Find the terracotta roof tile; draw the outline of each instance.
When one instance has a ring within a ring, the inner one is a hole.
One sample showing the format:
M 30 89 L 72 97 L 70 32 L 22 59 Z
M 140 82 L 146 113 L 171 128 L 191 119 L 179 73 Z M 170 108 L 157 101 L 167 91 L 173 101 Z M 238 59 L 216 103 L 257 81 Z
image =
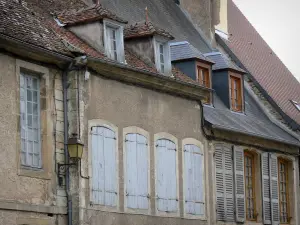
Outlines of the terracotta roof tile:
M 300 102 L 300 84 L 292 74 L 254 28 L 233 2 L 229 0 L 228 7 L 229 40 L 227 44 L 255 79 L 262 86 L 281 109 L 286 114 L 300 125 L 300 113 L 292 103 L 290 100 Z
M 73 25 L 83 23 L 91 22 L 105 19 L 105 18 L 113 20 L 122 23 L 127 23 L 127 21 L 119 17 L 110 11 L 106 9 L 100 4 L 95 4 L 90 7 L 81 9 L 82 10 L 76 11 L 65 11 L 57 14 L 57 18 L 64 24 L 69 25 Z
M 163 29 L 159 28 L 149 21 L 148 22 L 144 21 L 130 25 L 126 26 L 124 30 L 124 35 L 125 39 L 128 39 L 138 37 L 144 37 L 148 36 L 159 35 L 167 38 L 171 40 L 175 38 L 170 34 L 170 33 Z
M 188 83 L 200 86 L 199 83 L 194 80 L 187 75 L 185 74 L 177 68 L 176 67 L 172 67 L 172 73 L 175 79 L 183 81 L 187 83 Z

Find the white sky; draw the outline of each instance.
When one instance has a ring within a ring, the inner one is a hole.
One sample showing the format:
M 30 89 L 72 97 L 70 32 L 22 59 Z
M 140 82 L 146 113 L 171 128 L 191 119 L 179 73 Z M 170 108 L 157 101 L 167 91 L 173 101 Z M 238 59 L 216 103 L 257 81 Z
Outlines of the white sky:
M 298 0 L 233 0 L 238 7 L 243 13 L 260 34 L 268 44 L 299 81 L 300 83 L 300 1 Z

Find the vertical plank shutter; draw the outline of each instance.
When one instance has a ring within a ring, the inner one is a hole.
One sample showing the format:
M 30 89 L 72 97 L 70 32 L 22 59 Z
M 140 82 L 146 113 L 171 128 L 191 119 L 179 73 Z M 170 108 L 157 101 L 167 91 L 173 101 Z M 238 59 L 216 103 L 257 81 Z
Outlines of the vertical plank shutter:
M 137 134 L 127 134 L 125 139 L 126 149 L 126 189 L 127 207 L 129 208 L 148 209 L 148 174 L 147 139 L 143 135 Z
M 177 203 L 177 193 L 176 170 L 176 148 L 174 142 L 166 139 L 158 139 L 156 145 L 156 160 L 157 172 L 156 174 L 157 206 L 158 211 L 171 212 L 175 212 L 178 210 Z
M 262 170 L 262 186 L 263 204 L 263 216 L 264 224 L 271 224 L 271 212 L 270 185 L 270 180 L 269 153 L 263 153 L 261 157 L 261 161 L 262 165 L 261 164 Z
M 216 204 L 217 216 L 217 220 L 221 220 L 224 221 L 226 216 L 225 213 L 226 210 L 225 205 L 225 196 L 224 177 L 225 173 L 224 172 L 224 159 L 223 155 L 224 155 L 223 149 L 221 144 L 217 144 L 219 145 L 215 145 L 215 157 L 216 177 Z
M 203 154 L 198 146 L 192 145 L 184 145 L 184 158 L 185 162 L 184 166 L 185 166 L 184 170 L 185 176 L 185 211 L 187 214 L 198 215 L 204 215 L 205 211 L 204 190 L 203 178 L 204 174 L 203 175 L 204 167 Z
M 234 192 L 233 173 L 233 155 L 231 146 L 227 145 L 223 145 L 224 155 L 224 168 L 225 177 L 224 175 L 225 185 L 225 201 L 226 217 L 226 221 L 234 221 L 234 205 L 235 207 L 234 200 Z
M 92 167 L 92 196 L 94 204 L 98 204 L 110 206 L 116 206 L 117 196 L 116 169 L 116 141 L 115 132 L 105 127 L 93 127 L 92 130 Z
M 235 146 L 234 149 L 234 162 L 235 182 L 235 193 L 236 217 L 236 221 L 239 222 L 244 222 L 245 220 L 245 194 L 244 175 L 244 151 L 241 147 Z
M 278 165 L 277 156 L 274 154 L 270 154 L 269 159 L 270 159 L 269 163 L 270 167 L 270 179 L 271 199 L 271 207 L 272 221 L 272 225 L 277 225 L 280 223 L 279 216 L 279 199 L 278 180 Z

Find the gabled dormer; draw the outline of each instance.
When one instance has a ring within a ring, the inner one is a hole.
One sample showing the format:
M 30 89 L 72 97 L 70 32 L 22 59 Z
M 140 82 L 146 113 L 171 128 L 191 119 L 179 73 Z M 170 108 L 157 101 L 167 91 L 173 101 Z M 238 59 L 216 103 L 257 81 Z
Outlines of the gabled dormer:
M 127 22 L 113 13 L 106 9 L 100 4 L 95 4 L 91 6 L 80 10 L 75 12 L 73 11 L 63 12 L 56 15 L 56 20 L 60 26 L 63 26 L 71 31 L 94 48 L 99 51 L 105 54 L 109 58 L 116 61 L 123 63 L 125 62 L 124 43 L 124 37 L 123 33 L 124 27 Z
M 139 57 L 149 64 L 155 65 L 156 69 L 161 73 L 167 75 L 171 75 L 171 71 L 172 69 L 171 65 L 170 52 L 170 48 L 169 41 L 174 39 L 172 35 L 163 29 L 159 28 L 149 21 L 143 21 L 130 25 L 126 27 L 124 32 L 125 40 L 125 47 L 134 53 Z
M 213 52 L 211 53 L 204 54 L 206 57 L 214 61 L 215 63 L 212 68 L 213 72 L 212 81 L 212 86 L 216 93 L 221 99 L 226 106 L 232 111 L 242 113 L 244 112 L 245 105 L 244 102 L 244 75 L 246 72 L 237 66 L 229 60 L 226 56 L 219 52 Z
M 207 88 L 212 88 L 212 66 L 214 62 L 208 58 L 206 58 L 203 54 L 187 41 L 182 42 L 174 42 L 170 44 L 171 54 L 171 60 L 173 65 L 194 80 L 200 85 Z M 212 104 L 212 96 L 209 96 L 204 103 L 208 104 Z

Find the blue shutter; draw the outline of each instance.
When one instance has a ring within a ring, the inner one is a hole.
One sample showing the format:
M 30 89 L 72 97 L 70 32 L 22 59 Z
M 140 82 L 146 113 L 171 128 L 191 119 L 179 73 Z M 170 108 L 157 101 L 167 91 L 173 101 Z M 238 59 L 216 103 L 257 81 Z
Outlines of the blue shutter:
M 221 144 L 219 144 L 215 146 L 215 155 L 216 179 L 216 204 L 217 216 L 217 220 L 220 220 L 224 221 L 226 217 L 225 210 L 226 212 L 225 203 L 225 194 L 224 177 L 225 173 L 224 172 L 224 159 L 223 155 L 224 155 L 223 149 Z
M 166 139 L 158 139 L 156 145 L 156 164 L 157 168 L 156 177 L 157 202 L 157 207 L 158 211 L 169 212 L 177 212 L 178 208 L 177 190 L 176 173 L 176 148 L 174 142 Z
M 92 192 L 93 204 L 99 204 L 109 206 L 116 206 L 117 200 L 117 192 L 116 169 L 116 141 L 115 132 L 105 127 L 92 127 L 92 174 L 93 172 L 92 181 Z
M 278 180 L 278 163 L 277 156 L 274 154 L 270 154 L 270 162 L 269 160 L 270 168 L 270 178 L 271 196 L 271 205 L 272 221 L 272 225 L 279 225 L 280 221 L 279 216 L 279 199 Z
M 261 155 L 262 179 L 262 185 L 263 205 L 263 216 L 264 224 L 271 224 L 271 206 L 270 187 L 270 172 L 269 157 L 269 153 L 264 153 Z

